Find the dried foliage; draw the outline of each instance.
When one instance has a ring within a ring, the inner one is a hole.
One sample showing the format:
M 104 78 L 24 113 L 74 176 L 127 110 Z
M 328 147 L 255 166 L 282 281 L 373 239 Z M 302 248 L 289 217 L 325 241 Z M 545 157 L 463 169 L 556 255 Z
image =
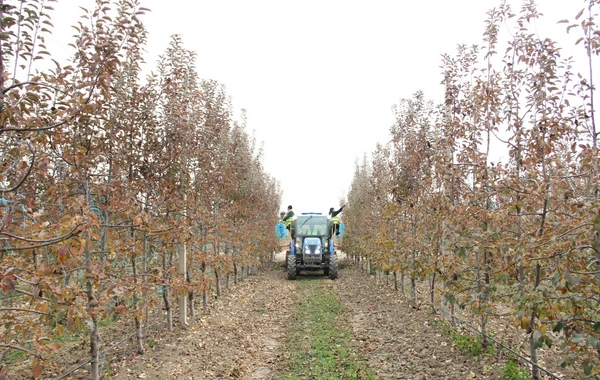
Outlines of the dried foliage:
M 113 316 L 134 319 L 138 333 L 138 352 L 143 352 L 142 327 L 147 321 L 148 309 L 164 308 L 172 325 L 171 297 L 206 292 L 209 275 L 233 273 L 236 268 L 257 265 L 279 247 L 272 230 L 280 203 L 280 191 L 276 181 L 264 172 L 255 140 L 245 132 L 245 122 L 233 122 L 230 100 L 221 84 L 200 79 L 195 69 L 196 55 L 184 48 L 180 37 L 174 35 L 155 72 L 140 82 L 140 65 L 146 34 L 141 18 L 146 11 L 137 0 L 97 0 L 94 10 L 85 10 L 80 22 L 75 25 L 74 54 L 68 66 L 54 60 L 43 44 L 51 29 L 51 0 L 16 1 L 1 1 L 0 112 L 0 240 L 0 318 L 4 323 L 0 332 L 0 368 L 11 352 L 23 352 L 32 358 L 29 376 L 39 377 L 52 362 L 50 352 L 60 348 L 55 338 L 70 330 L 89 331 L 92 379 L 101 378 L 98 321 Z M 179 274 L 174 261 L 186 254 L 188 263 L 185 274 Z M 52 69 L 43 68 L 52 62 Z
M 588 61 L 583 63 L 585 73 L 575 74 L 576 61 L 564 56 L 556 41 L 538 36 L 533 23 L 541 16 L 533 1 L 526 1 L 517 15 L 505 4 L 489 12 L 481 46 L 459 46 L 456 55 L 443 55 L 442 68 L 446 91 L 444 104 L 436 106 L 425 101 L 421 92 L 397 105 L 389 144 L 377 148 L 371 160 L 358 165 L 348 198 L 350 206 L 345 210 L 346 234 L 343 247 L 348 254 L 367 259 L 379 270 L 397 273 L 412 280 L 413 299 L 416 303 L 416 281 L 428 279 L 430 287 L 431 307 L 438 311 L 457 305 L 471 311 L 479 320 L 484 335 L 490 319 L 508 310 L 516 327 L 523 329 L 529 340 L 529 357 L 536 364 L 538 351 L 544 346 L 560 345 L 563 353 L 560 365 L 580 368 L 583 377 L 600 374 L 600 207 L 598 155 L 598 133 L 595 123 L 593 68 L 599 53 L 597 19 L 599 2 L 591 0 L 566 29 L 582 36 L 576 47 L 584 50 Z M 500 28 L 505 24 L 510 26 L 510 40 L 500 43 Z M 540 369 L 534 365 L 531 370 L 534 378 L 541 376 Z

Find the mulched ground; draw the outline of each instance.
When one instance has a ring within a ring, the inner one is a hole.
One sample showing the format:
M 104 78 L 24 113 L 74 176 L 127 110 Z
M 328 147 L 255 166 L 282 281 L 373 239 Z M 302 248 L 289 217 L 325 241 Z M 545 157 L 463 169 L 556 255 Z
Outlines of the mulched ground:
M 374 277 L 368 277 L 353 266 L 348 265 L 337 283 L 336 290 L 346 309 L 352 324 L 359 353 L 368 358 L 368 363 L 381 379 L 503 379 L 490 360 L 476 360 L 473 356 L 462 354 L 454 345 L 447 334 L 443 334 L 437 317 L 423 310 L 416 310 L 392 287 L 376 283 Z
M 118 369 L 117 379 L 148 378 L 155 379 L 271 379 L 280 374 L 280 360 L 286 355 L 280 351 L 286 329 L 292 327 L 291 318 L 299 302 L 295 288 L 298 282 L 288 281 L 281 265 L 275 265 L 266 271 L 241 283 L 230 293 L 226 295 L 192 327 L 188 328 L 181 336 L 169 336 L 161 339 L 153 350 L 132 362 L 124 362 Z M 322 276 L 323 281 L 331 281 L 333 291 L 337 293 L 346 310 L 345 317 L 352 325 L 355 333 L 354 348 L 357 353 L 367 358 L 369 364 L 381 379 L 501 379 L 491 365 L 460 353 L 433 322 L 435 316 L 413 309 L 391 288 L 378 285 L 347 262 L 342 266 L 339 279 L 334 282 Z
M 214 305 L 202 311 L 202 316 L 184 330 L 159 339 L 154 349 L 133 361 L 125 361 L 113 370 L 118 371 L 115 379 L 135 379 L 139 378 L 158 379 L 265 379 L 273 377 L 273 371 L 281 355 L 279 347 L 282 342 L 292 312 L 296 307 L 297 301 L 294 294 L 295 282 L 287 281 L 282 266 L 273 264 L 259 275 L 249 277 L 220 298 Z
M 282 375 L 283 361 L 287 356 L 282 347 L 287 329 L 294 328 L 293 317 L 301 301 L 297 291 L 298 281 L 288 281 L 282 262 L 271 264 L 256 276 L 250 276 L 204 308 L 199 306 L 195 320 L 186 327 L 177 325 L 172 333 L 160 329 L 147 337 L 154 345 L 143 355 L 135 356 L 133 341 L 122 345 L 109 356 L 111 372 L 109 379 L 272 379 Z M 439 318 L 424 308 L 416 310 L 391 286 L 379 283 L 348 262 L 342 261 L 339 278 L 333 282 L 324 276 L 319 278 L 332 284 L 330 289 L 337 294 L 344 306 L 344 317 L 351 325 L 354 331 L 353 350 L 367 360 L 368 364 L 381 379 L 501 379 L 495 358 L 477 358 L 461 353 L 440 326 Z M 85 367 L 68 379 L 89 379 Z M 89 349 L 85 344 L 78 344 L 76 349 L 83 358 Z M 123 325 L 119 334 L 132 331 L 132 327 Z M 118 337 L 103 336 L 104 341 L 115 341 Z M 74 354 L 65 350 L 65 356 Z

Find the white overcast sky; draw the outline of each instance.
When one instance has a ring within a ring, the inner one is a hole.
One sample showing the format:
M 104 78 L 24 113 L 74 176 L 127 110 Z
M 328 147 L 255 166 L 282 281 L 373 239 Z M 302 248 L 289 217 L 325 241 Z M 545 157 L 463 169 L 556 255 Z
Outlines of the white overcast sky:
M 164 52 L 173 34 L 181 34 L 185 48 L 197 52 L 197 72 L 202 79 L 214 79 L 225 85 L 236 113 L 243 108 L 247 110 L 249 133 L 255 132 L 258 140 L 264 143 L 264 169 L 280 182 L 283 191 L 282 210 L 292 203 L 296 212 L 311 211 L 327 212 L 330 207 L 337 207 L 341 197 L 346 197 L 353 175 L 356 161 L 373 152 L 377 142 L 386 143 L 393 120 L 391 107 L 403 98 L 410 98 L 417 90 L 423 90 L 427 98 L 440 102 L 442 97 L 440 56 L 445 53 L 455 54 L 457 44 L 481 44 L 486 11 L 500 3 L 493 0 L 214 0 L 140 0 L 143 6 L 152 10 L 141 18 L 149 31 L 145 71 L 154 70 L 158 56 Z M 69 53 L 67 46 L 74 31 L 70 28 L 82 13 L 78 7 L 93 3 L 89 0 L 58 0 L 52 17 L 55 32 L 48 45 L 51 53 Z M 537 23 L 540 36 L 564 34 L 565 25 L 555 25 L 559 19 L 571 19 L 585 5 L 584 0 L 537 0 L 538 8 L 544 15 L 544 23 Z M 509 0 L 514 12 L 521 8 L 521 0 Z

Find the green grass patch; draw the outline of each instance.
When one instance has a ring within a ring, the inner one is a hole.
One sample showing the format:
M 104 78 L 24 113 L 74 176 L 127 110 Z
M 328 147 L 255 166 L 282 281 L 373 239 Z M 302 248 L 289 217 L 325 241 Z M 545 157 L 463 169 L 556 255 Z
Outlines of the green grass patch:
M 111 317 L 109 317 L 107 318 L 99 319 L 97 322 L 99 328 L 101 328 L 111 326 L 115 324 L 115 319 Z
M 72 332 L 68 331 L 64 332 L 54 338 L 53 341 L 58 343 L 62 345 L 65 344 L 72 343 L 76 343 L 80 342 L 86 338 L 85 332 L 81 330 L 76 330 Z
M 467 334 L 462 333 L 457 330 L 455 330 L 450 333 L 451 338 L 462 352 L 473 356 L 486 355 L 491 356 L 494 352 L 494 346 L 488 343 L 487 347 L 484 350 L 482 342 L 483 340 L 481 335 L 472 336 Z
M 449 324 L 446 320 L 438 320 L 437 323 L 442 333 L 449 335 L 451 339 L 456 345 L 462 353 L 474 356 L 493 356 L 495 352 L 494 345 L 489 340 L 487 346 L 484 350 L 482 336 L 478 334 L 474 336 L 465 333 Z
M 514 360 L 510 360 L 503 365 L 501 370 L 503 379 L 508 380 L 532 380 L 528 370 L 522 367 Z
M 298 313 L 292 316 L 292 323 L 286 338 L 285 349 L 291 353 L 291 357 L 285 364 L 285 373 L 278 378 L 283 380 L 306 379 L 377 379 L 363 359 L 352 352 L 350 348 L 352 337 L 351 328 L 343 317 L 343 308 L 336 296 L 326 285 L 331 283 L 322 277 L 314 278 L 307 278 L 301 277 L 298 282 L 301 303 Z
M 26 354 L 24 351 L 15 349 L 10 349 L 3 358 L 3 362 L 8 365 L 12 364 L 24 358 Z M 29 350 L 33 348 L 33 344 L 28 344 L 23 347 Z

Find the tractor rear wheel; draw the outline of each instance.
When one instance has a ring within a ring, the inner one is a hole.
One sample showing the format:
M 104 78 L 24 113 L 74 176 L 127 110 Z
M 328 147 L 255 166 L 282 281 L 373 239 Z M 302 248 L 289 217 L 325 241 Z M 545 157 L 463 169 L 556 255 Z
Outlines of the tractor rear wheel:
M 288 280 L 293 280 L 295 279 L 297 274 L 296 263 L 296 259 L 295 255 L 291 255 L 287 256 L 287 268 Z
M 333 254 L 332 254 L 329 259 L 328 270 L 328 274 L 329 278 L 333 280 L 337 278 L 338 276 L 338 259 L 337 255 Z

